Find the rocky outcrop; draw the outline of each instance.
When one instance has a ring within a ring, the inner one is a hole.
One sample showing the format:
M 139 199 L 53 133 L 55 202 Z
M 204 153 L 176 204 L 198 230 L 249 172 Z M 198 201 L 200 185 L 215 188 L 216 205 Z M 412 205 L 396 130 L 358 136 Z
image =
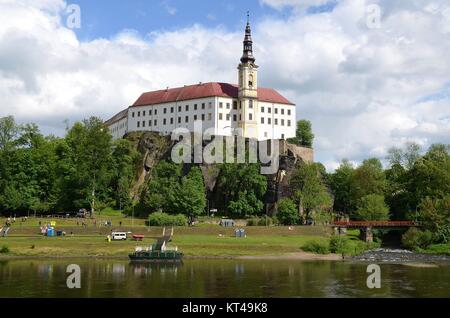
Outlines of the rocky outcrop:
M 267 175 L 268 183 L 268 190 L 265 198 L 266 208 L 266 212 L 270 215 L 276 214 L 277 207 L 276 204 L 279 199 L 292 195 L 289 185 L 292 174 L 300 164 L 304 162 L 311 163 L 314 159 L 314 154 L 313 149 L 296 146 L 285 141 L 280 141 L 280 146 L 279 169 L 275 174 Z M 137 199 L 140 193 L 142 186 L 148 179 L 154 166 L 161 160 L 169 159 L 173 148 L 176 143 L 168 136 L 161 136 L 157 133 L 153 132 L 149 132 L 139 133 L 135 132 L 124 137 L 133 142 L 136 148 L 142 154 L 142 158 L 138 167 L 136 181 L 133 187 L 132 192 L 133 196 Z M 203 177 L 206 188 L 211 195 L 214 192 L 218 176 L 220 171 L 216 165 L 199 164 Z M 191 164 L 187 164 L 184 170 L 187 170 Z M 203 148 L 208 143 L 203 142 Z

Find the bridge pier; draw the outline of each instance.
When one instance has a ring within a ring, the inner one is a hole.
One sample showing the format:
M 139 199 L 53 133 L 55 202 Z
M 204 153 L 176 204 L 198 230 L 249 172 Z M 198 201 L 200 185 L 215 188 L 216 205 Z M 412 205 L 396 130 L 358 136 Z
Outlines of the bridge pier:
M 360 229 L 360 239 L 366 242 L 373 242 L 373 234 L 372 227 L 368 226 Z

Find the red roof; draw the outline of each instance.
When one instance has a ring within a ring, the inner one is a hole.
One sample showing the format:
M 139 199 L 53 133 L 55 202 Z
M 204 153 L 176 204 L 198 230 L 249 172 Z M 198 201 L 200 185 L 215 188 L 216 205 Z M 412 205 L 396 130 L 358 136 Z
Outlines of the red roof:
M 238 98 L 238 86 L 233 84 L 213 82 L 209 83 L 205 83 L 181 87 L 143 93 L 131 107 L 151 105 L 203 98 L 208 97 L 221 97 Z M 258 88 L 258 100 L 264 102 L 295 105 L 276 91 L 276 90 L 269 88 Z

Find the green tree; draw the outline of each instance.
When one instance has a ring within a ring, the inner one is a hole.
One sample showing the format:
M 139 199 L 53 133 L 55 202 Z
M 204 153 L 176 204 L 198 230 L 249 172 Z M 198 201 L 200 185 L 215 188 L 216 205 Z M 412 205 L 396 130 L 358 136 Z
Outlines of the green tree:
M 358 220 L 369 221 L 380 221 L 389 220 L 389 209 L 384 200 L 384 197 L 381 195 L 374 194 L 370 194 L 361 198 L 356 212 L 354 217 Z
M 340 212 L 349 213 L 352 207 L 352 198 L 351 196 L 352 182 L 355 170 L 351 163 L 347 160 L 343 160 L 339 168 L 331 175 L 330 182 L 331 188 L 334 195 L 334 210 Z
M 80 208 L 88 206 L 94 211 L 97 203 L 107 201 L 110 196 L 110 190 L 108 186 L 110 184 L 112 176 L 111 170 L 113 165 L 112 154 L 112 137 L 99 118 L 91 117 L 91 118 L 75 123 L 66 135 L 64 144 L 59 145 L 57 152 L 60 157 L 60 161 L 59 172 L 61 176 L 60 188 L 64 194 L 60 196 L 60 205 L 69 208 Z
M 419 206 L 420 216 L 420 220 L 423 224 L 426 229 L 431 231 L 434 235 L 434 240 L 439 243 L 450 243 L 450 193 L 441 199 L 433 199 L 429 197 L 422 200 Z
M 315 213 L 322 213 L 330 210 L 333 204 L 331 195 L 324 181 L 324 178 L 322 172 L 322 166 L 314 163 L 310 164 L 303 162 L 293 174 L 290 182 L 295 198 L 299 205 L 300 213 L 305 219 L 311 218 L 315 219 Z
M 363 161 L 362 165 L 357 168 L 353 174 L 351 186 L 351 210 L 353 211 L 356 209 L 359 202 L 363 197 L 367 195 L 372 194 L 384 195 L 387 186 L 386 177 L 381 163 L 379 159 L 375 158 L 371 158 Z
M 206 196 L 202 173 L 199 167 L 192 167 L 188 174 L 182 178 L 175 195 L 170 205 L 173 207 L 171 212 L 176 213 L 181 213 L 189 217 L 193 218 L 200 215 L 205 211 L 206 203 Z
M 220 166 L 220 171 L 216 186 L 217 200 L 223 211 L 228 212 L 236 216 L 241 216 L 256 215 L 262 212 L 264 206 L 263 201 L 264 196 L 267 190 L 267 178 L 260 174 L 260 164 L 224 164 Z
M 314 135 L 312 131 L 312 126 L 310 121 L 306 120 L 301 120 L 297 122 L 296 137 L 289 139 L 289 142 L 300 146 L 311 148 L 313 147 Z
M 298 224 L 299 220 L 299 214 L 295 202 L 288 198 L 284 198 L 279 201 L 278 206 L 278 210 L 277 217 L 280 223 L 284 225 L 293 225 Z

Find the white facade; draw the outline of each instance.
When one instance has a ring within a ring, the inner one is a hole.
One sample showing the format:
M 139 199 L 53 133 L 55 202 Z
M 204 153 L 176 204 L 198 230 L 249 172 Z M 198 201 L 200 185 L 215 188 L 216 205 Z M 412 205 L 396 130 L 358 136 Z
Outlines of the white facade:
M 244 53 L 238 68 L 238 85 L 219 83 L 213 83 L 201 84 L 170 90 L 151 92 L 156 96 L 149 105 L 140 104 L 132 106 L 113 117 L 105 123 L 111 132 L 114 139 L 122 138 L 126 133 L 136 131 L 155 131 L 168 136 L 177 128 L 184 127 L 194 132 L 194 121 L 202 121 L 203 131 L 213 128 L 213 135 L 228 136 L 236 133 L 235 129 L 240 128 L 244 137 L 261 140 L 274 139 L 286 139 L 295 137 L 296 131 L 296 106 L 271 89 L 258 89 L 258 67 L 253 56 L 250 26 L 248 22 L 244 44 Z M 198 91 L 204 88 L 207 95 L 214 91 L 217 96 L 209 96 L 193 99 L 174 98 L 174 94 L 181 96 L 199 95 Z M 167 96 L 172 96 L 172 102 L 156 103 L 154 100 L 171 100 Z M 216 85 L 213 90 L 205 90 L 212 85 Z M 191 92 L 183 95 L 183 90 Z M 226 85 L 226 89 L 221 88 Z

